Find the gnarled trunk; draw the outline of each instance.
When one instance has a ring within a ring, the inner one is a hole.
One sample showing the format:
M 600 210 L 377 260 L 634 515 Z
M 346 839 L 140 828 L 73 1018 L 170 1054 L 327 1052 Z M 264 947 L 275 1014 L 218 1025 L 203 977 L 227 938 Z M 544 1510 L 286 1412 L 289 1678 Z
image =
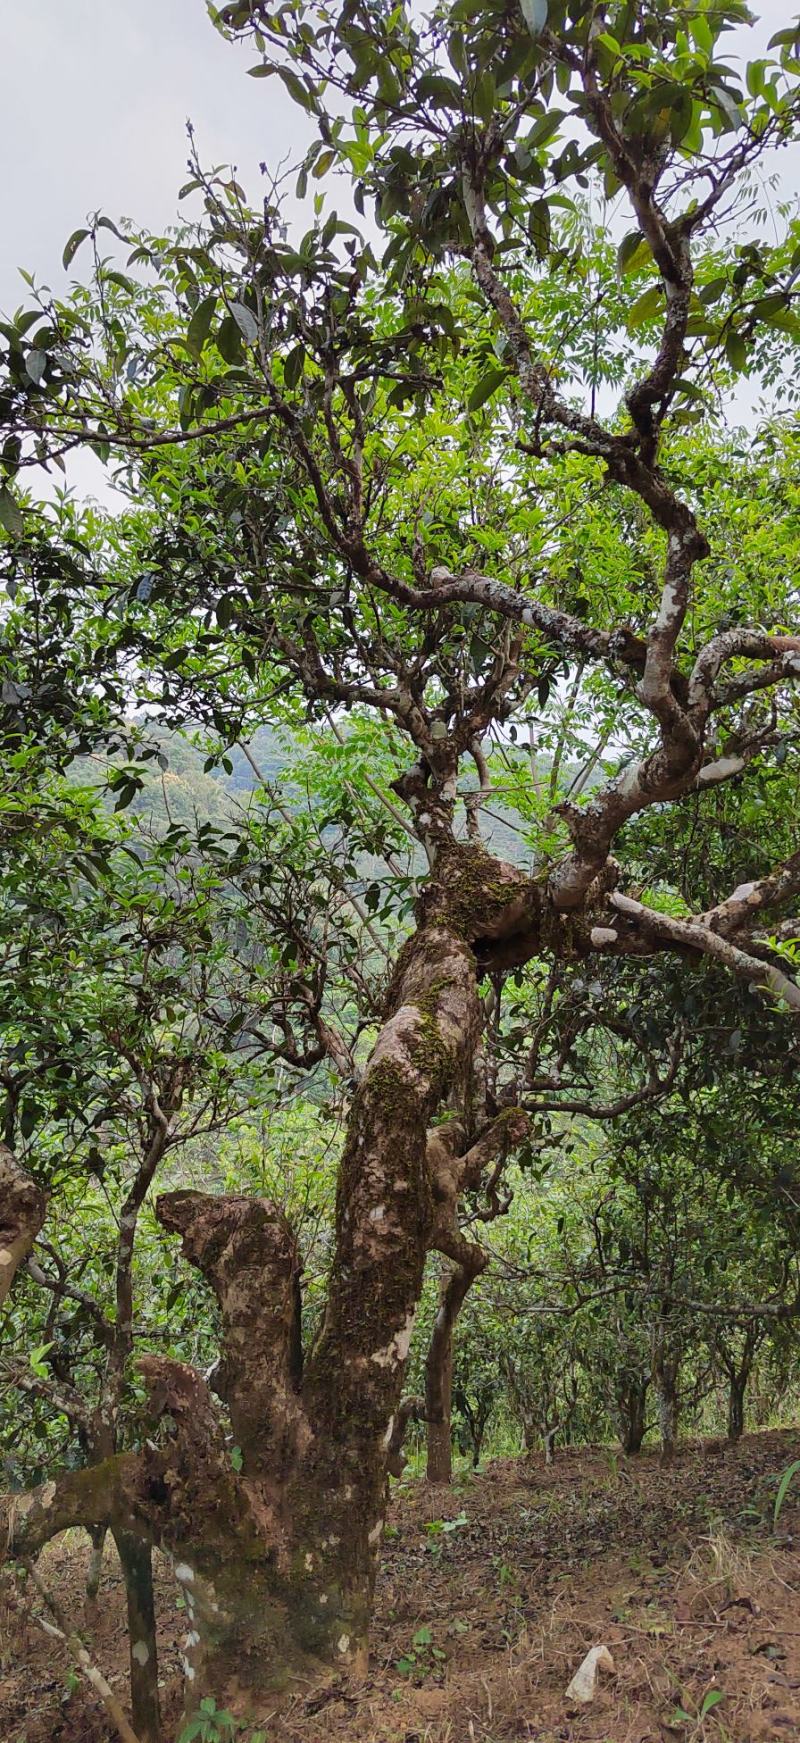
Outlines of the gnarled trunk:
M 463 1252 L 449 1222 L 454 1197 L 488 1153 L 486 1139 L 434 1178 L 427 1143 L 432 1119 L 448 1095 L 462 1096 L 481 1030 L 474 945 L 485 961 L 494 948 L 513 950 L 512 938 L 522 927 L 527 955 L 540 898 L 535 884 L 476 850 L 454 848 L 443 877 L 425 893 L 420 930 L 404 947 L 395 970 L 384 1023 L 353 1100 L 338 1182 L 334 1249 L 324 1322 L 304 1362 L 300 1342 L 300 1259 L 292 1232 L 280 1210 L 263 1200 L 177 1192 L 158 1200 L 157 1213 L 165 1229 L 182 1235 L 184 1255 L 200 1270 L 217 1295 L 223 1328 L 219 1389 L 227 1407 L 231 1436 L 201 1375 L 183 1364 L 148 1355 L 139 1364 L 161 1432 L 136 1455 L 120 1455 L 40 1493 L 9 1527 L 10 1548 L 44 1542 L 67 1523 L 102 1524 L 162 1545 L 172 1554 L 186 1601 L 188 1626 L 185 1647 L 187 1708 L 207 1692 L 237 1713 L 262 1712 L 280 1689 L 333 1670 L 360 1673 L 366 1666 L 372 1597 L 403 1378 L 427 1252 L 434 1245 L 460 1261 Z
M 427 1159 L 427 1128 L 443 1097 L 466 1076 L 480 1029 L 475 963 L 467 944 L 447 928 L 434 923 L 406 945 L 395 975 L 388 1015 L 355 1098 L 338 1183 L 335 1250 L 323 1327 L 303 1365 L 299 1340 L 299 1256 L 281 1213 L 261 1201 L 176 1193 L 158 1202 L 161 1223 L 182 1235 L 186 1256 L 199 1267 L 218 1295 L 223 1325 L 221 1380 L 241 1472 L 237 1475 L 208 1394 L 193 1372 L 149 1357 L 142 1365 L 157 1407 L 176 1424 L 158 1531 L 175 1556 L 190 1619 L 186 1654 L 189 1701 L 207 1691 L 243 1711 L 265 1694 L 329 1665 L 356 1673 L 365 1670 L 374 1581 L 385 1508 L 387 1462 L 435 1212 Z
M 99 1592 L 107 1534 L 107 1527 L 103 1524 L 97 1527 L 91 1527 L 88 1532 L 91 1544 L 91 1549 L 86 1578 L 85 1593 L 87 1607 L 91 1609 L 96 1603 Z
M 657 1400 L 662 1462 L 667 1463 L 673 1461 L 677 1448 L 679 1419 L 678 1378 L 680 1367 L 680 1357 L 657 1347 L 653 1362 L 652 1374 Z
M 0 1307 L 8 1296 L 15 1274 L 30 1252 L 44 1221 L 46 1206 L 46 1197 L 17 1161 L 13 1153 L 4 1143 L 0 1142 Z

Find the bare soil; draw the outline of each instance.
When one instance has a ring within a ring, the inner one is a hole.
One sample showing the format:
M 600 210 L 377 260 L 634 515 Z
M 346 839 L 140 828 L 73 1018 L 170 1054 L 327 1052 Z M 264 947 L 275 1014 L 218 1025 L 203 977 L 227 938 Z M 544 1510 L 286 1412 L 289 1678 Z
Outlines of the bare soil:
M 537 1458 L 498 1460 L 447 1490 L 417 1482 L 400 1485 L 393 1495 L 379 1585 L 371 1677 L 360 1689 L 298 1690 L 287 1712 L 258 1716 L 270 1743 L 500 1743 L 508 1739 L 536 1739 L 538 1743 L 725 1743 L 762 1743 L 768 1739 L 800 1739 L 800 1478 L 793 1486 L 776 1530 L 771 1516 L 780 1475 L 800 1454 L 800 1430 L 746 1436 L 736 1449 L 708 1441 L 688 1448 L 666 1469 L 651 1453 L 630 1461 L 599 1448 L 562 1452 L 550 1470 Z M 0 1743 L 110 1743 L 111 1732 L 91 1689 L 71 1678 L 68 1651 L 40 1629 L 41 1602 L 9 1581 L 0 1602 Z M 125 1700 L 126 1645 L 120 1571 L 109 1551 L 97 1609 L 83 1629 L 97 1662 Z M 167 1736 L 174 1737 L 179 1705 L 179 1649 L 185 1627 L 168 1567 L 157 1568 Z M 39 1572 L 74 1621 L 82 1616 L 86 1546 L 77 1531 L 41 1557 Z M 584 1710 L 570 1704 L 564 1691 L 589 1647 L 608 1645 L 616 1666 Z

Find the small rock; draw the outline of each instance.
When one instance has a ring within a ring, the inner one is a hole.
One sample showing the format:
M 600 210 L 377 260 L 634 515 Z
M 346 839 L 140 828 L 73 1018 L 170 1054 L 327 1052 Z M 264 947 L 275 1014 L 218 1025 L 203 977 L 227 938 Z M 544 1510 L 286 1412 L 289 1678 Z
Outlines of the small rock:
M 594 1699 L 598 1673 L 602 1669 L 611 1674 L 615 1674 L 615 1664 L 611 1653 L 605 1645 L 591 1647 L 565 1692 L 567 1700 L 586 1705 Z

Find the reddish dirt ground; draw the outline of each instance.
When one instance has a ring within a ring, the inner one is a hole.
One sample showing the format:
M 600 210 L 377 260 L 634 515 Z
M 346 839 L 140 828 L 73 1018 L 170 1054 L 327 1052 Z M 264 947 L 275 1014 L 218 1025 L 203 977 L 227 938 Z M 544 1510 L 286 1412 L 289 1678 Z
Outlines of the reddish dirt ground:
M 800 1431 L 780 1431 L 746 1437 L 736 1450 L 706 1442 L 687 1449 L 673 1468 L 663 1469 L 652 1454 L 630 1462 L 598 1448 L 564 1452 L 550 1471 L 537 1459 L 499 1460 L 446 1491 L 417 1482 L 400 1486 L 393 1496 L 379 1587 L 371 1678 L 360 1690 L 299 1691 L 288 1712 L 259 1716 L 271 1743 L 500 1743 L 513 1738 L 548 1743 L 749 1743 L 800 1738 L 800 1477 L 774 1529 L 772 1511 L 780 1475 L 800 1453 Z M 66 1648 L 41 1633 L 38 1596 L 28 1607 L 9 1585 L 0 1604 L 0 1743 L 111 1743 L 107 1721 L 87 1685 L 73 1686 Z M 95 1658 L 124 1701 L 126 1649 L 119 1570 L 109 1554 L 95 1618 L 86 1630 Z M 175 1585 L 163 1564 L 158 1571 L 162 1673 L 171 1740 L 178 1703 L 178 1646 L 184 1622 L 175 1605 Z M 86 1551 L 77 1532 L 44 1554 L 39 1571 L 74 1620 L 79 1616 Z M 603 1642 L 612 1651 L 616 1673 L 604 1678 L 590 1707 L 577 1709 L 564 1692 L 588 1648 Z

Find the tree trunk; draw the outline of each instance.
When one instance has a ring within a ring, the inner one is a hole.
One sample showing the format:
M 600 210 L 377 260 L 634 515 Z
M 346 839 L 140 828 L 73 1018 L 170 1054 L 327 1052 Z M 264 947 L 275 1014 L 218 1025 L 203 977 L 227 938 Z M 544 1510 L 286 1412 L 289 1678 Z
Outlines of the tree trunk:
M 152 1550 L 150 1544 L 138 1537 L 117 1530 L 114 1537 L 125 1582 L 127 1610 L 132 1723 L 140 1743 L 161 1743 L 161 1729 L 158 1684 L 158 1657 L 152 1570 Z
M 662 1462 L 669 1463 L 674 1458 L 677 1446 L 679 1413 L 678 1394 L 678 1379 L 681 1363 L 681 1354 L 676 1342 L 676 1332 L 664 1309 L 651 1326 L 651 1378 L 656 1393 L 661 1444 Z
M 107 1534 L 107 1528 L 104 1524 L 97 1527 L 90 1527 L 88 1533 L 91 1543 L 91 1552 L 86 1576 L 85 1593 L 87 1605 L 92 1607 L 97 1600 L 102 1572 L 104 1553 Z
M 631 1379 L 621 1392 L 617 1393 L 617 1401 L 621 1431 L 620 1436 L 622 1448 L 626 1456 L 635 1456 L 640 1453 L 646 1429 L 646 1405 L 649 1386 L 649 1377 Z
M 658 1372 L 654 1373 L 654 1381 L 657 1395 L 662 1461 L 669 1464 L 674 1458 L 677 1448 L 679 1417 L 679 1409 L 677 1391 L 678 1359 L 670 1358 L 662 1361 L 659 1365 Z
M 434 1176 L 428 1155 L 428 1128 L 447 1097 L 463 1099 L 481 1029 L 473 937 L 485 963 L 499 949 L 526 960 L 534 947 L 541 892 L 530 880 L 475 848 L 454 845 L 442 874 L 425 889 L 418 932 L 402 949 L 387 998 L 387 1016 L 353 1098 L 337 1186 L 334 1249 L 323 1325 L 304 1363 L 300 1339 L 300 1255 L 283 1213 L 265 1200 L 176 1192 L 157 1201 L 162 1227 L 181 1236 L 185 1255 L 214 1289 L 220 1309 L 222 1348 L 217 1389 L 227 1405 L 236 1459 L 212 1393 L 198 1372 L 185 1364 L 150 1355 L 138 1361 L 155 1423 L 139 1454 L 122 1455 L 45 1487 L 0 1524 L 11 1553 L 43 1542 L 70 1523 L 103 1524 L 162 1545 L 172 1554 L 187 1607 L 186 1680 L 187 1708 L 208 1693 L 239 1716 L 272 1709 L 276 1693 L 336 1672 L 365 1672 L 372 1598 L 386 1503 L 388 1464 L 427 1252 L 433 1245 L 462 1257 L 457 1237 L 439 1224 L 452 1187 Z M 469 1167 L 482 1162 L 481 1145 L 452 1169 L 453 1202 Z
M 439 1384 L 442 1400 L 442 1415 L 439 1421 L 432 1420 L 427 1414 L 426 1459 L 426 1477 L 430 1484 L 450 1484 L 452 1477 L 452 1429 L 451 1424 L 453 1359 L 451 1334 L 447 1341 L 447 1349 L 443 1356 Z
M 537 1424 L 534 1418 L 527 1412 L 521 1415 L 521 1420 L 524 1450 L 528 1453 L 532 1453 L 538 1450 L 539 1438 L 540 1438 Z
M 738 1441 L 744 1432 L 745 1397 L 749 1374 L 729 1374 L 728 1419 L 728 1439 L 732 1442 Z
M 464 1255 L 464 1264 L 444 1263 L 440 1286 L 440 1301 L 426 1361 L 427 1479 L 430 1483 L 450 1484 L 452 1476 L 452 1431 L 453 1339 L 454 1327 L 466 1296 L 475 1278 L 486 1262 L 481 1250 L 459 1242 Z
M 452 1438 L 453 1326 L 456 1310 L 447 1295 L 457 1275 L 450 1263 L 444 1262 L 440 1283 L 440 1299 L 426 1362 L 426 1381 L 425 1410 L 427 1425 L 427 1481 L 433 1484 L 450 1484 L 452 1476 Z
M 46 1199 L 44 1194 L 20 1166 L 13 1153 L 4 1143 L 0 1142 L 0 1306 L 5 1301 L 9 1293 L 15 1274 L 31 1250 L 44 1221 L 46 1209 Z
M 213 1285 L 223 1313 L 221 1381 L 243 1467 L 237 1478 L 200 1377 L 153 1357 L 140 1364 L 158 1401 L 176 1425 L 189 1497 L 171 1495 L 167 1540 L 178 1562 L 194 1619 L 187 1674 L 191 1697 L 207 1692 L 240 1708 L 298 1675 L 309 1678 L 326 1666 L 359 1674 L 366 1670 L 370 1611 L 385 1509 L 387 1461 L 435 1214 L 427 1158 L 428 1126 L 445 1095 L 463 1086 L 480 1030 L 474 958 L 462 939 L 438 924 L 420 932 L 401 952 L 383 1028 L 356 1093 L 338 1181 L 335 1247 L 324 1324 L 303 1368 L 299 1346 L 299 1259 L 291 1232 L 276 1209 L 257 1200 L 211 1199 L 199 1194 L 171 1194 L 157 1205 L 163 1226 L 183 1234 L 184 1252 Z M 208 1473 L 202 1496 L 196 1492 L 203 1465 Z

